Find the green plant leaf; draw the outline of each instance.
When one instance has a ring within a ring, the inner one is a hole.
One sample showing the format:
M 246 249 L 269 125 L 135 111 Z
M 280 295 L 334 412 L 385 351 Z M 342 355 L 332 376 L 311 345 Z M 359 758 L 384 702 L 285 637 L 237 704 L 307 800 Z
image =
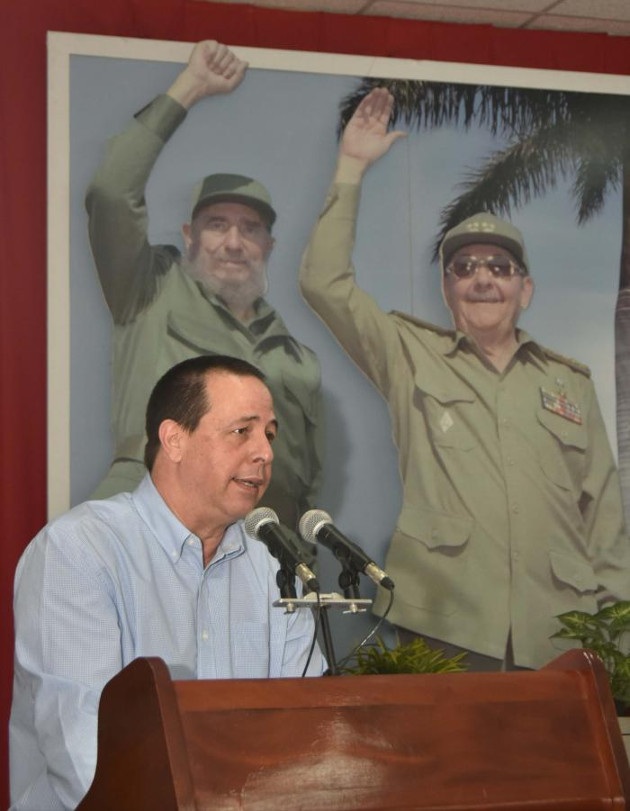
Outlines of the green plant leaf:
M 429 647 L 425 640 L 419 637 L 404 645 L 398 644 L 393 648 L 388 648 L 379 636 L 374 643 L 359 650 L 342 670 L 343 673 L 359 675 L 404 673 L 431 673 L 464 672 L 467 668 L 464 662 L 466 652 L 447 658 L 442 650 L 435 650 Z

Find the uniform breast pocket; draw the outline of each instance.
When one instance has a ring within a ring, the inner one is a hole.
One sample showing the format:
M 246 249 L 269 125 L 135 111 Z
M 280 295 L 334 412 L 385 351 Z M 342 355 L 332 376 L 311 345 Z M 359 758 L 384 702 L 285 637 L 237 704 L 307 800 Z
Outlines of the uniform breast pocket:
M 282 382 L 285 396 L 296 406 L 301 410 L 307 422 L 314 425 L 316 421 L 317 405 L 317 399 L 319 396 L 319 381 L 284 372 L 283 371 L 282 378 Z
M 541 427 L 538 451 L 541 466 L 546 478 L 563 489 L 572 490 L 577 487 L 583 476 L 588 437 L 586 427 L 582 424 L 578 424 L 558 415 L 541 408 L 537 414 L 537 420 Z
M 449 448 L 466 451 L 472 449 L 478 444 L 474 433 L 471 429 L 476 398 L 472 391 L 462 386 L 441 384 L 431 379 L 425 379 L 420 375 L 415 376 L 414 405 L 424 416 L 428 433 L 433 444 L 442 448 Z

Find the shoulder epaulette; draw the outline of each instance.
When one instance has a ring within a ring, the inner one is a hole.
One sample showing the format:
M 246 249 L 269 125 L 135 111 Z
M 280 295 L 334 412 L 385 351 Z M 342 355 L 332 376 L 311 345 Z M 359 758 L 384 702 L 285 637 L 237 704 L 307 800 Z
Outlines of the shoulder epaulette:
M 416 325 L 433 332 L 439 335 L 453 337 L 455 333 L 452 328 L 446 328 L 417 318 L 409 314 L 398 311 L 390 311 L 390 315 L 395 316 Z
M 590 378 L 591 376 L 591 371 L 588 366 L 574 359 L 565 356 L 540 344 L 539 346 L 544 355 L 553 360 L 561 363 L 569 367 L 573 370 L 582 374 Z

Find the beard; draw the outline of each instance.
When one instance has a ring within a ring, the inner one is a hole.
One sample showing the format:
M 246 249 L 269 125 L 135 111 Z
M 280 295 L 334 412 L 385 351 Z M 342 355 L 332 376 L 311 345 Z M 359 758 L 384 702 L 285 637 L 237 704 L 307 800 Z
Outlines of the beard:
M 252 308 L 256 301 L 266 295 L 268 288 L 266 262 L 258 263 L 254 266 L 250 265 L 250 272 L 245 279 L 225 277 L 217 277 L 214 273 L 207 258 L 199 253 L 198 246 L 193 243 L 187 255 L 182 258 L 182 269 L 198 282 L 209 295 L 218 297 L 230 310 L 241 311 Z

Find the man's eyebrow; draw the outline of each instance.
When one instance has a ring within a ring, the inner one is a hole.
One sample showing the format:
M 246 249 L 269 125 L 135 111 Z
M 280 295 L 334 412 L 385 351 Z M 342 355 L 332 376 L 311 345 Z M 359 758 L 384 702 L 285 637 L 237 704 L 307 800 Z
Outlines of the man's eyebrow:
M 244 415 L 235 419 L 230 422 L 229 427 L 246 422 L 246 423 L 257 422 L 261 422 L 261 416 L 256 414 L 252 415 Z M 279 426 L 278 420 L 274 418 L 270 421 L 270 425 L 272 425 L 275 429 L 277 433 Z

